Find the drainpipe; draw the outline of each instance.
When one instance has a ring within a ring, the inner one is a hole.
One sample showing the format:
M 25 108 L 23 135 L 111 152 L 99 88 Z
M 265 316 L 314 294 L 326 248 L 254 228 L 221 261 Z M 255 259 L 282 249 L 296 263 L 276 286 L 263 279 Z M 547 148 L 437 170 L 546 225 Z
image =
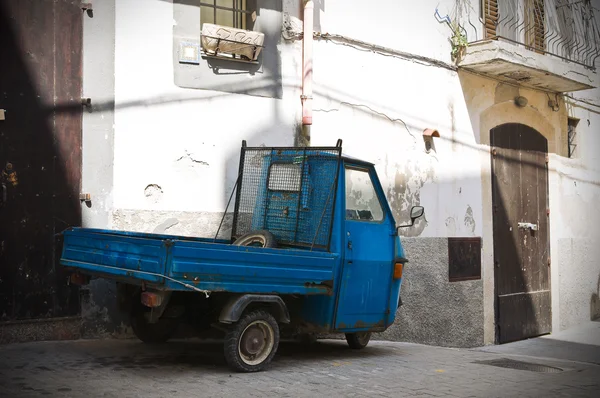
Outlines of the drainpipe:
M 304 5 L 303 22 L 303 59 L 302 82 L 302 93 L 301 97 L 302 105 L 302 131 L 304 140 L 309 146 L 310 140 L 310 127 L 312 124 L 312 86 L 313 64 L 313 16 L 314 4 L 312 0 L 306 0 Z

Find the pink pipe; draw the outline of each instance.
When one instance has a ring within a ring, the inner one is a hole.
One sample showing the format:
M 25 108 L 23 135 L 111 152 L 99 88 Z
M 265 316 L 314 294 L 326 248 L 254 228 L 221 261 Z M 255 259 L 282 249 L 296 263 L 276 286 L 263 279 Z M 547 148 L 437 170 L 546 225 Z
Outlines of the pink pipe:
M 302 102 L 302 125 L 312 125 L 312 86 L 313 64 L 313 16 L 314 4 L 312 0 L 307 0 L 304 5 L 303 22 L 303 49 L 302 94 L 301 98 Z

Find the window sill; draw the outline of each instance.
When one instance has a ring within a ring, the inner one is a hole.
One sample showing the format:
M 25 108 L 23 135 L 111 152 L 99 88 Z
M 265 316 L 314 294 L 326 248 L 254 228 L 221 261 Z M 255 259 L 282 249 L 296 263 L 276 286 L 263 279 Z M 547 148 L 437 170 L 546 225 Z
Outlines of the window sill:
M 216 55 L 207 53 L 204 51 L 200 51 L 200 54 L 201 58 L 206 59 L 213 59 L 226 61 L 233 62 L 249 64 L 255 65 L 259 65 L 260 63 L 258 60 L 254 61 L 240 58 L 236 58 L 228 56 Z

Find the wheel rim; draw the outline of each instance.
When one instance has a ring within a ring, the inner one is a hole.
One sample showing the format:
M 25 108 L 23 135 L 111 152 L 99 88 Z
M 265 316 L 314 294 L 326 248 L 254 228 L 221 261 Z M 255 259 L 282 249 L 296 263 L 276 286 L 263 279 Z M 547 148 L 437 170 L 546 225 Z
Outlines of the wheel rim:
M 272 327 L 266 321 L 258 320 L 249 324 L 243 331 L 238 344 L 238 350 L 241 360 L 248 365 L 257 365 L 261 363 L 269 356 L 273 349 L 274 343 L 274 332 Z
M 246 245 L 246 246 L 250 246 L 265 247 L 265 239 L 262 237 L 258 236 L 250 239 Z
M 369 341 L 370 337 L 370 333 L 368 332 L 358 332 L 360 333 L 356 333 L 356 338 L 360 345 L 366 345 Z

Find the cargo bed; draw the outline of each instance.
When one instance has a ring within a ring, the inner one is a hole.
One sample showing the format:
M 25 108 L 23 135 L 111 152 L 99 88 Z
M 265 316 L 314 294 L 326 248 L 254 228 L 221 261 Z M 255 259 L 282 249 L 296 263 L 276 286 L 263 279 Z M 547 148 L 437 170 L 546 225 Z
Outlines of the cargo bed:
M 329 252 L 281 248 L 277 249 L 231 245 L 229 241 L 198 238 L 82 228 L 73 228 L 64 232 L 64 241 L 61 263 L 66 267 L 75 269 L 81 273 L 99 277 L 107 277 L 134 284 L 145 283 L 157 289 L 172 290 L 198 290 L 213 292 L 289 294 L 331 294 L 333 275 L 337 255 Z

